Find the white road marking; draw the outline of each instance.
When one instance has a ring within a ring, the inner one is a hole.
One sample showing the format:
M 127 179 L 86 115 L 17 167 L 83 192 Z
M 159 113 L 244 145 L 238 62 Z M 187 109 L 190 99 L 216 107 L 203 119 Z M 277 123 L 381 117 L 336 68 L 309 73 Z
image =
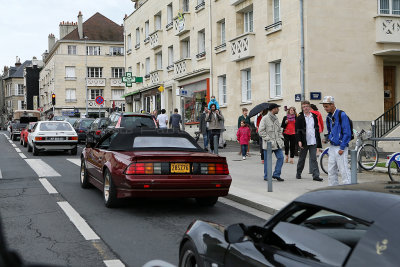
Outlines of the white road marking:
M 13 142 L 12 146 L 15 148 L 17 147 Z
M 27 157 L 22 153 L 18 153 L 22 159 L 26 159 Z
M 19 148 L 15 148 L 16 152 L 21 153 L 22 152 Z
M 64 202 L 57 202 L 57 203 L 63 210 L 82 235 L 83 235 L 86 240 L 96 240 L 101 239 L 97 235 L 90 227 L 86 222 L 73 208 L 68 202 L 62 201 Z
M 46 178 L 39 178 L 39 180 L 43 186 L 48 192 L 50 194 L 55 194 L 59 193 L 57 191 L 50 183 Z
M 50 166 L 42 160 L 40 159 L 24 159 L 37 174 L 40 177 L 49 177 L 62 176 Z
M 66 159 L 72 163 L 78 165 L 76 166 L 80 166 L 81 162 L 81 160 L 76 158 L 71 158 L 73 159 Z
M 104 260 L 105 265 L 108 267 L 124 267 L 125 265 L 119 260 Z
M 227 205 L 231 206 L 235 208 L 263 219 L 267 220 L 272 216 L 269 214 L 261 211 L 244 205 L 234 201 L 221 197 L 217 200 L 220 202 Z

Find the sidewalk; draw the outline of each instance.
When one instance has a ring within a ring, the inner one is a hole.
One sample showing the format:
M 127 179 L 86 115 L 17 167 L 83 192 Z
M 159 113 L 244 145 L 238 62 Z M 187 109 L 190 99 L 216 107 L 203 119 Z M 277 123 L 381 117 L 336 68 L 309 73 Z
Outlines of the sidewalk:
M 281 177 L 286 180 L 283 182 L 279 182 L 273 179 L 273 192 L 268 192 L 268 182 L 263 180 L 264 171 L 264 167 L 261 161 L 258 146 L 250 144 L 250 156 L 243 160 L 241 155 L 237 155 L 240 149 L 239 143 L 227 141 L 227 148 L 218 150 L 220 155 L 226 157 L 229 166 L 230 174 L 232 177 L 232 184 L 229 193 L 228 198 L 241 203 L 271 214 L 274 214 L 297 197 L 309 191 L 328 186 L 327 175 L 320 170 L 321 176 L 324 180 L 320 182 L 312 180 L 312 175 L 308 173 L 308 158 L 300 180 L 295 178 L 298 158 L 299 157 L 295 157 L 294 164 L 284 163 Z M 389 181 L 388 173 L 362 171 L 364 172 L 358 174 L 358 183 L 377 181 Z M 275 166 L 276 159 L 273 154 L 273 169 Z M 201 139 L 198 144 L 203 144 Z

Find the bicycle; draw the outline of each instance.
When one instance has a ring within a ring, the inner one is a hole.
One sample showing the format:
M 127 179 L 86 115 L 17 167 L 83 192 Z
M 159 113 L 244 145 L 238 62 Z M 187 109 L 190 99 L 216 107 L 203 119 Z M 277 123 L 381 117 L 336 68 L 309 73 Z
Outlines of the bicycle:
M 397 152 L 390 155 L 387 157 L 386 167 L 388 168 L 388 173 L 391 180 L 391 181 L 395 182 L 399 182 L 400 180 L 400 153 Z
M 357 139 L 356 140 L 356 144 L 355 149 L 357 152 L 357 157 L 358 165 L 365 170 L 371 170 L 377 166 L 379 156 L 377 149 L 373 145 L 369 144 L 364 144 L 364 140 L 368 140 L 371 135 L 371 131 L 367 132 L 363 129 L 359 132 L 353 129 L 354 135 Z M 327 168 L 328 164 L 328 160 L 329 154 L 328 155 L 329 147 L 320 154 L 319 158 L 320 166 L 323 172 L 328 173 Z M 350 166 L 350 161 L 349 164 Z

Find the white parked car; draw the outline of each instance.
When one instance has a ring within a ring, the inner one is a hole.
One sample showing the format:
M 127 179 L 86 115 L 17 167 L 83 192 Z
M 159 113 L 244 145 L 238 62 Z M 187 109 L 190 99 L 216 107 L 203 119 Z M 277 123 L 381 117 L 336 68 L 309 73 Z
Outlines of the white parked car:
M 71 155 L 77 155 L 77 149 L 78 137 L 75 131 L 69 123 L 65 121 L 39 121 L 32 129 L 28 136 L 28 152 L 32 152 L 36 156 L 40 151 L 59 150 L 70 151 Z

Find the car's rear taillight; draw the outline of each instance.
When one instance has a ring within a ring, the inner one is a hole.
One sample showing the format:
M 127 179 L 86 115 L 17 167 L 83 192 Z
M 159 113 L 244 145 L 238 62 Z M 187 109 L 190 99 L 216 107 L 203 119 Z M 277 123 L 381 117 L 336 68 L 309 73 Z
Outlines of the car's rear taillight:
M 79 130 L 78 133 L 84 133 L 86 131 L 82 130 Z
M 161 163 L 131 163 L 126 169 L 124 173 L 127 175 L 136 175 L 141 174 L 139 175 L 152 174 L 161 174 L 161 169 L 162 171 L 161 165 L 162 167 Z
M 78 139 L 77 135 L 76 137 L 74 136 L 75 137 L 71 137 L 67 138 L 70 140 L 78 140 Z
M 193 173 L 196 174 L 205 174 L 205 175 L 209 174 L 224 175 L 228 175 L 229 173 L 228 165 L 225 163 L 193 163 Z
M 38 141 L 45 140 L 45 137 L 35 137 L 35 141 Z
M 98 129 L 95 133 L 96 135 L 100 135 L 101 133 L 100 129 L 99 131 Z

